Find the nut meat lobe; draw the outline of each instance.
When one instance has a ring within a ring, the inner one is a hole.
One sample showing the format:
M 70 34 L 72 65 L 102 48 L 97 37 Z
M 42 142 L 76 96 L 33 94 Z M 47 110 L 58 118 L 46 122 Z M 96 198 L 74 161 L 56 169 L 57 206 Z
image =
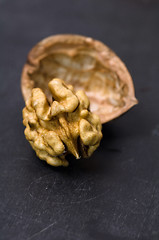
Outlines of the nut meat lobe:
M 81 156 L 88 157 L 94 152 L 99 145 L 102 137 L 101 128 L 102 128 L 99 117 L 89 111 L 89 102 L 88 98 L 82 90 L 80 90 L 75 93 L 71 85 L 66 85 L 63 80 L 57 78 L 50 81 L 48 85 L 52 96 L 52 100 L 50 104 L 47 98 L 43 91 L 39 88 L 32 89 L 31 96 L 26 102 L 26 106 L 23 110 L 23 123 L 26 127 L 24 132 L 27 140 L 28 140 L 39 158 L 46 161 L 49 164 L 55 166 L 67 166 L 68 162 L 64 157 L 69 153 L 73 154 L 77 159 Z

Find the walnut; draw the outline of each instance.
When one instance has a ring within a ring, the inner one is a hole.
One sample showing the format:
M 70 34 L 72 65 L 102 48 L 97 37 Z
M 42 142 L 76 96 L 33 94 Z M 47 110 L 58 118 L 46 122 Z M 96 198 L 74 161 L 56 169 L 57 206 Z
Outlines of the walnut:
M 75 93 L 71 85 L 66 85 L 63 80 L 55 78 L 56 79 L 51 80 L 48 85 L 52 99 L 49 104 L 47 97 L 42 90 L 43 89 L 37 88 L 32 89 L 31 96 L 26 102 L 26 106 L 23 110 L 23 124 L 26 126 L 25 133 L 26 138 L 30 143 L 39 158 L 54 166 L 67 166 L 68 162 L 64 157 L 69 153 L 73 154 L 78 160 L 80 156 L 89 157 L 96 149 L 99 145 L 102 137 L 101 129 L 102 127 L 98 116 L 90 112 L 89 107 L 90 103 L 85 93 L 81 90 L 79 90 Z
M 134 88 L 131 76 L 123 62 L 118 58 L 114 52 L 101 42 L 87 37 L 76 35 L 57 35 L 46 38 L 36 45 L 29 53 L 27 62 L 23 68 L 22 77 L 22 92 L 25 100 L 27 100 L 31 94 L 32 88 L 39 88 L 43 90 L 50 102 L 52 97 L 48 88 L 48 82 L 54 78 L 59 78 L 64 79 L 67 84 L 72 84 L 75 90 L 84 90 L 90 101 L 90 107 L 91 111 L 98 115 L 103 123 L 107 122 L 121 115 L 137 103 L 134 92 Z
M 69 165 L 65 157 L 67 153 L 72 153 L 77 159 L 81 156 L 85 157 L 89 157 L 98 146 L 102 137 L 100 121 L 105 123 L 119 116 L 128 110 L 137 103 L 132 79 L 125 65 L 112 50 L 102 43 L 91 38 L 77 35 L 55 35 L 47 38 L 38 43 L 29 53 L 27 61 L 22 71 L 21 86 L 24 99 L 26 102 L 26 107 L 23 111 L 24 123 L 26 127 L 25 132 L 26 137 L 29 141 L 39 158 L 45 160 L 50 164 L 56 166 Z M 61 79 L 65 79 L 66 85 Z

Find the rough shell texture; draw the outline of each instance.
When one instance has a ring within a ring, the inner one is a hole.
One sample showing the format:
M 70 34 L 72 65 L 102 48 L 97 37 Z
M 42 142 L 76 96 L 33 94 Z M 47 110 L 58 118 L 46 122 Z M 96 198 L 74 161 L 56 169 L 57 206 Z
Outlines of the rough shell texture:
M 27 62 L 23 68 L 21 85 L 22 87 L 22 92 L 25 100 L 27 100 L 31 94 L 31 90 L 34 88 L 41 88 L 44 92 L 49 100 L 51 102 L 51 95 L 48 88 L 48 82 L 54 78 L 61 78 L 68 84 L 72 84 L 77 91 L 81 89 L 85 91 L 90 100 L 90 109 L 100 117 L 102 123 L 109 121 L 119 116 L 137 103 L 134 93 L 134 88 L 131 76 L 123 62 L 106 46 L 100 42 L 87 37 L 76 35 L 55 35 L 47 38 L 38 43 L 29 53 Z
M 102 128 L 99 117 L 89 111 L 89 102 L 88 98 L 82 90 L 80 90 L 75 93 L 71 85 L 66 86 L 62 80 L 58 79 L 53 79 L 49 84 L 50 93 L 52 96 L 52 101 L 50 105 L 48 102 L 46 96 L 40 88 L 34 88 L 29 99 L 26 102 L 26 106 L 23 110 L 23 123 L 26 127 L 25 131 L 25 135 L 39 158 L 54 166 L 67 166 L 68 162 L 65 158 L 66 154 L 71 153 L 78 159 L 80 156 L 85 157 L 89 157 L 96 149 L 99 145 L 102 137 L 101 128 Z

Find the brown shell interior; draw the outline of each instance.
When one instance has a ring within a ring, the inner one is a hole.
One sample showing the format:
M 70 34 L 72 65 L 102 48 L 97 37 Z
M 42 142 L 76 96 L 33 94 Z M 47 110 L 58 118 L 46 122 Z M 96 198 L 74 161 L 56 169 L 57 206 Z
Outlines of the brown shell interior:
M 25 101 L 30 95 L 32 88 L 38 87 L 42 89 L 50 101 L 51 95 L 48 88 L 48 82 L 54 78 L 62 78 L 66 83 L 74 86 L 75 90 L 83 89 L 89 98 L 90 100 L 90 107 L 91 111 L 99 115 L 102 123 L 109 121 L 120 115 L 137 103 L 134 93 L 133 83 L 130 75 L 124 64 L 110 49 L 101 42 L 81 36 L 75 35 L 59 35 L 50 37 L 43 40 L 32 49 L 28 56 L 28 60 L 24 67 L 22 75 L 22 90 Z

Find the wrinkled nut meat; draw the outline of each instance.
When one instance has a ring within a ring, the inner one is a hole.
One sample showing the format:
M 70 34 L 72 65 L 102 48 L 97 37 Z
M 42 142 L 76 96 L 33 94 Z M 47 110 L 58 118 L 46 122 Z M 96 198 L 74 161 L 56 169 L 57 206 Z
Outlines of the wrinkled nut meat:
M 53 79 L 48 85 L 52 99 L 50 103 L 48 102 L 47 98 L 42 89 L 38 88 L 32 89 L 31 96 L 26 102 L 26 106 L 23 110 L 23 123 L 26 127 L 25 132 L 26 137 L 39 158 L 54 166 L 67 166 L 68 162 L 64 157 L 69 153 L 73 154 L 77 159 L 81 156 L 88 157 L 94 152 L 99 145 L 102 137 L 100 120 L 98 116 L 89 111 L 89 102 L 88 98 L 82 90 L 80 90 L 75 93 L 71 85 L 66 85 L 61 79 Z
M 107 122 L 121 115 L 137 103 L 134 93 L 134 88 L 131 76 L 123 62 L 117 57 L 115 53 L 102 43 L 91 38 L 77 35 L 57 35 L 46 38 L 36 45 L 29 53 L 27 62 L 23 68 L 22 77 L 22 92 L 25 100 L 27 100 L 31 94 L 33 88 L 41 88 L 50 102 L 52 97 L 48 88 L 48 82 L 54 78 L 59 78 L 65 80 L 66 84 L 72 84 L 75 90 L 84 90 L 90 101 L 90 109 L 100 117 L 102 123 Z

